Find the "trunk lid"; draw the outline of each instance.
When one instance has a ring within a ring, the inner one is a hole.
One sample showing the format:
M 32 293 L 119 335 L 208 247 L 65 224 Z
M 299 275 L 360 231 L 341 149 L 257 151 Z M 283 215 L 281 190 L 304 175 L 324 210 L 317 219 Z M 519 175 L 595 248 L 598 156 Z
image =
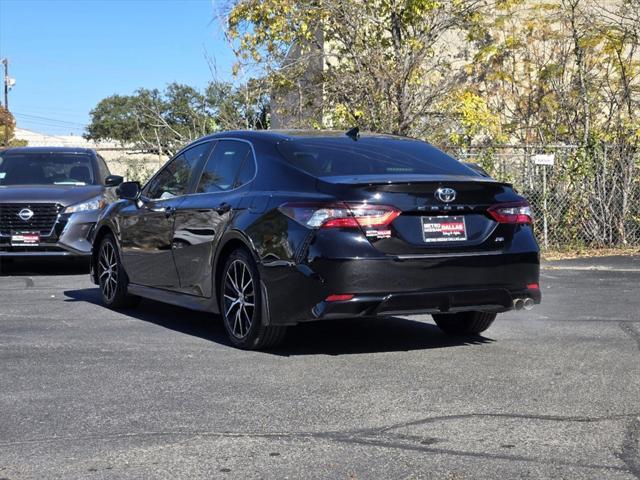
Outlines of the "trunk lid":
M 373 246 L 382 253 L 393 255 L 411 255 L 499 251 L 512 237 L 515 230 L 513 225 L 500 224 L 490 217 L 486 210 L 492 205 L 517 201 L 521 199 L 508 184 L 481 176 L 404 175 L 361 175 L 357 176 L 340 176 L 318 177 L 317 190 L 335 196 L 336 200 L 351 203 L 381 204 L 395 207 L 402 212 L 389 226 L 378 229 L 367 229 L 364 233 Z

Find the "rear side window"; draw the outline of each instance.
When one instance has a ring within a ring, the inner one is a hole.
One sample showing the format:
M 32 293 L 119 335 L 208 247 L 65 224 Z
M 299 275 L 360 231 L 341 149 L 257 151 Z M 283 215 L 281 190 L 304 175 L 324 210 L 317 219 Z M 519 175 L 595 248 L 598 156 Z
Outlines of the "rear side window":
M 225 191 L 230 190 L 250 181 L 255 176 L 255 167 L 251 148 L 248 143 L 230 140 L 219 140 L 204 169 L 197 190 L 198 193 L 207 193 Z
M 255 164 L 251 150 L 249 150 L 240 170 L 236 182 L 236 186 L 240 186 L 245 184 L 252 180 L 256 173 L 256 169 Z
M 355 141 L 346 137 L 304 138 L 283 141 L 278 144 L 278 148 L 285 160 L 306 172 L 316 177 L 331 176 L 378 175 L 435 174 L 477 176 L 471 169 L 427 143 L 417 140 L 382 137 L 364 137 Z

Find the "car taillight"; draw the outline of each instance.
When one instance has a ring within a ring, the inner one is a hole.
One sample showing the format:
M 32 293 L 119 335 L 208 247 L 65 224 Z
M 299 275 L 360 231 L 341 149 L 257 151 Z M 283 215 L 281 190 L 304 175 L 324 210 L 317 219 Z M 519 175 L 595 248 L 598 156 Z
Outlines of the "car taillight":
M 494 205 L 487 210 L 491 217 L 499 223 L 512 224 L 532 224 L 532 214 L 530 204 L 525 201 L 520 201 L 522 202 Z
M 335 203 L 328 204 L 316 203 L 288 203 L 281 206 L 279 210 L 290 218 L 310 228 L 356 228 L 360 227 L 369 228 L 383 227 L 388 225 L 402 213 L 394 207 L 382 205 Z
M 328 296 L 327 296 L 325 300 L 327 302 L 348 301 L 354 298 L 354 294 L 333 294 Z

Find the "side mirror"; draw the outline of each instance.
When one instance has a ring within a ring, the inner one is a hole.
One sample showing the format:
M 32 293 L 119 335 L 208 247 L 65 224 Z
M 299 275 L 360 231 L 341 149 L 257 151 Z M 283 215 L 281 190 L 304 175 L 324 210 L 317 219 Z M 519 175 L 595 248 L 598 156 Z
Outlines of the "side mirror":
M 119 198 L 134 201 L 138 199 L 140 195 L 141 191 L 141 187 L 139 182 L 123 182 L 117 188 L 116 192 Z
M 123 183 L 124 178 L 122 176 L 116 175 L 109 175 L 105 180 L 105 186 L 110 187 L 114 187 L 118 186 Z

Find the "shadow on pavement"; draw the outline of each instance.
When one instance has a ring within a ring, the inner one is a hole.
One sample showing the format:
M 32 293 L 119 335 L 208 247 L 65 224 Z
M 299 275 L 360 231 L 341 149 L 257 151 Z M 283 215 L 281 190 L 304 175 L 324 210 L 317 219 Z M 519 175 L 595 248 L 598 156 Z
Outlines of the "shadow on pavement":
M 24 276 L 47 275 L 80 275 L 89 273 L 89 260 L 84 258 L 63 257 L 65 258 L 24 258 L 26 259 L 18 258 L 12 259 L 0 258 L 0 276 Z
M 288 329 L 286 339 L 281 347 L 263 352 L 270 354 L 284 356 L 313 355 L 336 355 L 417 350 L 492 343 L 492 339 L 480 336 L 468 337 L 453 337 L 445 335 L 439 328 L 432 324 L 400 317 L 386 317 L 388 318 L 365 319 L 327 320 L 298 325 Z M 171 330 L 209 340 L 230 347 L 220 316 L 191 310 L 144 299 L 137 308 L 123 311 L 123 313 L 137 319 L 155 324 Z M 64 292 L 68 302 L 88 302 L 102 307 L 99 290 L 95 289 L 69 290 Z

